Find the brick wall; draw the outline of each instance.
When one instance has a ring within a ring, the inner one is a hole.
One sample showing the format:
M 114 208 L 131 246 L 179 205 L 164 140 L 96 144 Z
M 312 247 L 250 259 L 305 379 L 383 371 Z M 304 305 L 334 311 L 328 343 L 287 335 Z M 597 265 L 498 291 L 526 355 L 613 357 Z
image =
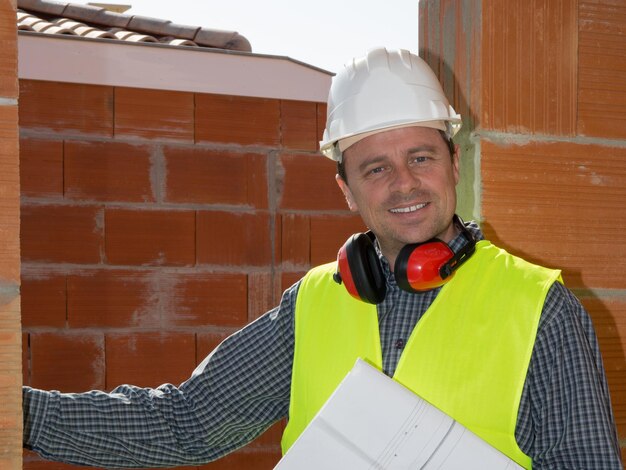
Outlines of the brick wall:
M 19 199 L 19 178 L 18 119 L 17 38 L 15 19 L 16 11 L 16 1 L 0 0 L 0 92 L 0 394 L 2 401 L 0 408 L 0 468 L 8 470 L 17 470 L 21 468 L 21 438 L 22 428 L 21 405 L 21 372 L 20 297 L 19 293 L 20 281 L 19 234 L 20 230 Z
M 616 417 L 624 461 L 626 456 L 626 276 L 626 222 L 623 216 L 626 206 L 626 69 L 623 58 L 626 50 L 626 1 L 586 0 L 525 1 L 470 0 L 459 2 L 424 0 L 420 1 L 420 46 L 423 54 L 436 69 L 454 103 L 468 124 L 459 139 L 464 150 L 462 204 L 465 214 L 480 219 L 488 237 L 513 252 L 541 264 L 562 268 L 566 285 L 573 289 L 591 314 L 598 334 Z
M 334 259 L 337 250 L 349 234 L 362 229 L 360 220 L 349 212 L 334 180 L 335 166 L 315 151 L 325 118 L 325 105 L 318 103 L 22 80 L 20 84 L 21 203 L 22 217 L 22 305 L 24 340 L 24 383 L 41 388 L 68 391 L 110 389 L 122 383 L 150 386 L 182 382 L 220 340 L 277 304 L 283 289 L 298 279 L 309 266 Z M 201 467 L 211 469 L 271 469 L 278 459 L 282 423 L 243 450 L 219 462 Z M 76 468 L 43 461 L 30 452 L 23 463 L 26 470 Z

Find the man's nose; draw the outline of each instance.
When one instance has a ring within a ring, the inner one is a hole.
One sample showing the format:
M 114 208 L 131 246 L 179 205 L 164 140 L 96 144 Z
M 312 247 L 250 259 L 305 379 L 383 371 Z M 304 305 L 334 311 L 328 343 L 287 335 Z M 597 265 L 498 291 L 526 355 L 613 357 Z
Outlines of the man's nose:
M 406 194 L 411 192 L 418 188 L 421 184 L 421 179 L 407 166 L 403 165 L 395 168 L 395 173 L 392 185 L 392 190 L 395 191 Z

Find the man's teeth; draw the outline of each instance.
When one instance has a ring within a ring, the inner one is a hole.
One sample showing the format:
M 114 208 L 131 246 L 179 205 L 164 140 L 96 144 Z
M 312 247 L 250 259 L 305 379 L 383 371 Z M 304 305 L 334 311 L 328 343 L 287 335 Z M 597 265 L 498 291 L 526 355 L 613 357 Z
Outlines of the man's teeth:
M 415 205 L 403 208 L 399 208 L 391 209 L 389 210 L 393 213 L 407 213 L 416 211 L 426 206 L 426 202 L 421 204 Z

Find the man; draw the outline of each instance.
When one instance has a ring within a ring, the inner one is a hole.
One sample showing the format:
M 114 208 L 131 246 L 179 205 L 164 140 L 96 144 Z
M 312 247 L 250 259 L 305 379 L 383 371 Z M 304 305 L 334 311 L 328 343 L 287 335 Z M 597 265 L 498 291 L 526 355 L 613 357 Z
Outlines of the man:
M 329 97 L 328 120 L 321 152 L 339 162 L 337 180 L 351 210 L 358 212 L 372 233 L 352 237 L 340 251 L 339 263 L 318 267 L 285 292 L 279 306 L 224 341 L 181 386 L 164 385 L 154 390 L 124 385 L 109 393 L 63 394 L 24 388 L 24 444 L 46 457 L 75 463 L 116 467 L 142 467 L 191 465 L 213 460 L 246 444 L 282 417 L 290 418 L 283 437 L 283 450 L 289 448 L 358 357 L 363 357 L 443 410 L 526 468 L 621 468 L 620 454 L 602 362 L 591 321 L 581 305 L 559 280 L 559 272 L 536 266 L 510 255 L 485 241 L 476 223 L 464 224 L 455 214 L 459 164 L 458 149 L 450 141 L 461 120 L 448 103 L 435 76 L 422 60 L 406 51 L 375 50 L 352 63 L 334 78 Z

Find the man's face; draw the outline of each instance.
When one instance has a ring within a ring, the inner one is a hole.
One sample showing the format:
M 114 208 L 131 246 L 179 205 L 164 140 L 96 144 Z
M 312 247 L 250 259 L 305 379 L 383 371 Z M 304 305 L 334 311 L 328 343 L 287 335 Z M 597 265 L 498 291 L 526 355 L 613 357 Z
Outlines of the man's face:
M 455 236 L 455 230 L 452 221 L 456 206 L 456 196 L 455 187 L 459 180 L 458 161 L 458 149 L 451 158 L 449 148 L 438 130 L 425 127 L 406 127 L 378 133 L 367 137 L 348 148 L 343 154 L 347 183 L 337 175 L 337 181 L 352 211 L 358 211 L 367 226 L 376 235 L 383 253 L 392 266 L 399 251 L 405 244 L 421 242 L 436 237 L 448 242 Z

